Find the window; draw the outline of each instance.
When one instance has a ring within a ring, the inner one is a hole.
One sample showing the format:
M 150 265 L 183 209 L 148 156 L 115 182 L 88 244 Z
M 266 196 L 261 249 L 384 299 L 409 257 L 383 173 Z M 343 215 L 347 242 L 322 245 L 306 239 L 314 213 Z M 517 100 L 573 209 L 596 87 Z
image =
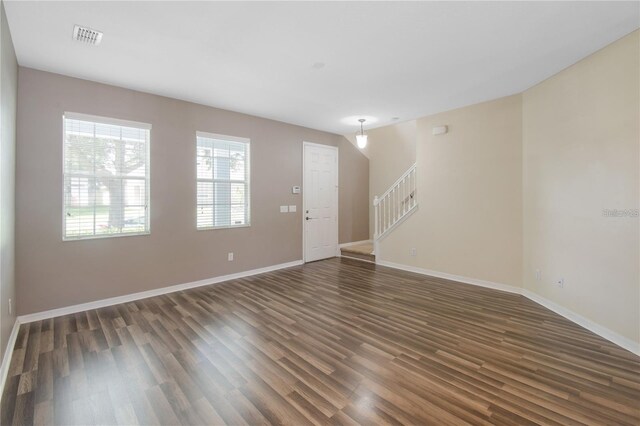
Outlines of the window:
M 197 229 L 224 228 L 250 225 L 250 199 L 249 176 L 250 143 L 249 139 L 197 132 L 197 156 L 196 160 L 197 174 Z
M 149 163 L 150 125 L 72 113 L 65 113 L 63 118 L 64 130 L 64 199 L 63 240 L 71 240 L 115 236 L 143 234 L 149 234 Z

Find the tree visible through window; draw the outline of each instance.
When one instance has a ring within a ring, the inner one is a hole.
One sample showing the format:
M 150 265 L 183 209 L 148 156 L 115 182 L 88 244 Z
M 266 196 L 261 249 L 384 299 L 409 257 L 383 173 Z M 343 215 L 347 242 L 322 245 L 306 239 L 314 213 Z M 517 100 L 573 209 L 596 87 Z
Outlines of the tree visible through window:
M 149 233 L 149 214 L 148 210 L 149 190 L 149 157 L 150 125 L 67 113 L 64 118 L 64 239 L 75 239 Z
M 197 132 L 197 156 L 196 160 L 197 174 L 197 225 L 198 229 L 217 228 L 225 228 L 237 226 L 246 226 L 250 224 L 249 152 L 250 145 L 248 139 Z

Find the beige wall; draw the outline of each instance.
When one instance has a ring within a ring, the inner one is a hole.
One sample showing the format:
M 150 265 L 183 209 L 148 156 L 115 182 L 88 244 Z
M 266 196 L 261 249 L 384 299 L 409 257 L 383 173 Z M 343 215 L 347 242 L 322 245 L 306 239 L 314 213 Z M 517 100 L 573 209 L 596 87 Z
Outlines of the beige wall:
M 416 160 L 416 120 L 405 122 L 368 131 L 368 143 L 366 150 L 369 160 L 369 206 L 373 206 L 373 200 L 376 195 L 382 195 Z M 373 227 L 374 223 L 374 210 L 370 207 L 369 226 L 369 235 L 373 238 L 374 231 Z
M 524 284 L 526 288 L 636 342 L 640 342 L 639 217 L 603 217 L 603 209 L 639 209 L 640 82 L 640 32 L 636 31 L 527 91 L 523 94 L 524 190 L 524 229 L 525 247 Z M 565 280 L 563 289 L 555 286 L 554 282 L 561 277 Z M 535 269 L 541 270 L 541 280 L 535 280 Z
M 417 150 L 419 210 L 380 243 L 380 260 L 453 275 L 522 287 L 631 341 L 640 343 L 640 227 L 638 217 L 603 217 L 603 209 L 634 210 L 640 207 L 640 31 L 636 31 L 521 94 L 424 118 L 417 121 Z M 432 137 L 431 128 L 437 125 L 449 125 L 449 134 Z M 385 157 L 370 152 L 370 164 L 381 163 Z M 560 277 L 565 280 L 562 289 L 554 284 Z M 410 248 L 418 249 L 415 257 L 410 256 Z
M 380 260 L 407 265 L 438 272 L 514 286 L 521 286 L 522 264 L 522 148 L 521 141 L 522 123 L 521 96 L 517 95 L 434 115 L 417 120 L 417 186 L 419 206 L 417 211 L 380 243 Z M 432 136 L 432 127 L 446 124 L 450 130 L 446 135 Z M 410 256 L 410 248 L 416 248 L 416 257 Z
M 7 23 L 3 3 L 0 7 L 0 131 L 0 362 L 4 354 L 5 350 L 16 316 L 15 308 L 14 247 L 15 249 L 14 228 L 15 198 L 15 159 L 17 76 L 18 70 L 16 58 L 11 37 Z M 14 302 L 14 310 L 9 314 L 9 298 Z
M 416 162 L 416 141 L 417 137 L 416 126 L 416 120 L 409 121 L 366 131 L 368 138 L 367 147 L 358 150 L 369 159 L 369 202 L 368 206 L 369 214 L 369 238 L 373 238 L 374 232 L 374 219 L 373 200 L 376 195 L 380 196 L 405 172 Z M 356 146 L 356 133 L 345 135 L 346 139 Z
M 368 160 L 344 137 L 269 120 L 30 69 L 19 68 L 18 106 L 16 264 L 18 291 L 18 314 L 25 314 L 212 277 L 302 259 L 302 220 L 301 195 L 291 195 L 291 186 L 302 184 L 302 142 L 307 141 L 337 146 L 340 150 L 340 242 L 362 240 L 368 237 L 367 194 L 360 189 L 368 187 Z M 62 113 L 70 111 L 151 123 L 151 235 L 93 240 L 62 242 Z M 252 226 L 240 229 L 197 231 L 195 227 L 195 134 L 196 130 L 251 138 L 252 157 Z M 280 214 L 279 205 L 297 204 L 298 214 Z M 227 252 L 235 252 L 235 262 L 227 262 Z
M 340 228 L 339 243 L 345 243 L 364 240 L 368 239 L 369 227 L 368 216 L 369 212 L 368 195 L 366 189 L 369 185 L 369 160 L 344 137 L 340 137 L 339 166 L 339 179 L 340 183 L 339 202 L 339 224 Z

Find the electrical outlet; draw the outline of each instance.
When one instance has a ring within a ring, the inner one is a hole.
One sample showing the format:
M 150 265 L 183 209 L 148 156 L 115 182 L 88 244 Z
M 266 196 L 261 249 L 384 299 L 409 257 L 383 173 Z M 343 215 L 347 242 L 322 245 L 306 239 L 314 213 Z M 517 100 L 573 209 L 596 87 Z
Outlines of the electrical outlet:
M 234 254 L 233 252 L 229 252 L 228 255 L 228 261 L 233 261 L 234 259 Z
M 562 288 L 564 287 L 564 278 L 560 278 L 555 281 L 556 286 Z
M 410 256 L 415 257 L 417 253 L 417 252 L 416 248 L 411 248 L 410 251 Z
M 296 212 L 297 210 L 297 206 L 295 205 L 290 205 L 288 206 L 289 212 Z
M 10 298 L 9 297 L 8 302 L 9 315 L 12 315 L 12 299 Z
M 536 269 L 535 272 L 535 277 L 536 281 L 540 281 L 541 279 L 541 273 L 540 269 Z
M 288 213 L 289 211 L 289 206 L 287 205 L 281 205 L 280 208 L 280 213 Z

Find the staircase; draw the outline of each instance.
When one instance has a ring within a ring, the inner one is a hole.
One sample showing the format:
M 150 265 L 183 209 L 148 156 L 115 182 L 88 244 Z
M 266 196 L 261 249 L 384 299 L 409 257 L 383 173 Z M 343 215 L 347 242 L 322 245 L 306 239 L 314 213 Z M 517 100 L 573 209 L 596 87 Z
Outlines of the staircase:
M 388 234 L 397 226 L 415 211 L 418 205 L 416 190 L 416 164 L 414 163 L 383 195 L 375 197 L 373 202 L 374 210 L 374 253 L 378 251 L 377 243 Z
M 379 248 L 378 243 L 396 227 L 416 210 L 418 206 L 416 192 L 416 164 L 414 163 L 383 195 L 374 197 L 373 205 L 374 207 L 374 237 L 373 241 L 365 241 L 344 245 L 340 248 L 341 256 L 375 263 L 376 259 L 376 254 L 379 254 Z

